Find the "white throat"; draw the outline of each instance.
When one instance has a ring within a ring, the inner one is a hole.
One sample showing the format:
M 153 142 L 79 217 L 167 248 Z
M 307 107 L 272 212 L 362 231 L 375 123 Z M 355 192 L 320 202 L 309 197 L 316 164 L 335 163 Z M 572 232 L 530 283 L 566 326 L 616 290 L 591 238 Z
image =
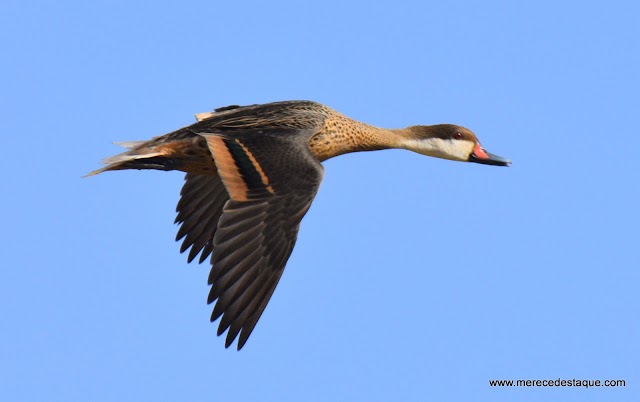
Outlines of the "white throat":
M 460 161 L 468 161 L 469 158 L 475 145 L 473 142 L 465 140 L 460 140 L 433 138 L 429 138 L 425 139 L 409 139 L 402 142 L 401 147 L 424 155 L 445 159 Z

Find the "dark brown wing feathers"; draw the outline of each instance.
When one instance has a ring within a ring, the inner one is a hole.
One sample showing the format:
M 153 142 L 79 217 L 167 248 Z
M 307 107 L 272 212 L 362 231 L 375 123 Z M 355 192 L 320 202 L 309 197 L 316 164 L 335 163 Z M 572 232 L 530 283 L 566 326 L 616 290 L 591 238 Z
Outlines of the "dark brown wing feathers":
M 200 263 L 210 254 L 212 267 L 209 277 L 210 290 L 208 302 L 215 303 L 211 317 L 212 322 L 219 319 L 218 336 L 228 330 L 225 343 L 226 348 L 239 336 L 238 349 L 242 348 L 256 325 L 273 293 L 295 244 L 301 219 L 307 211 L 319 187 L 323 173 L 322 165 L 311 154 L 307 145 L 312 130 L 276 128 L 269 130 L 241 130 L 237 129 L 198 133 L 207 140 L 218 171 L 212 176 L 187 175 L 181 194 L 176 221 L 182 224 L 176 239 L 184 238 L 181 251 L 191 248 L 188 259 L 192 260 L 200 253 Z
M 213 246 L 212 242 L 223 207 L 229 196 L 223 184 L 218 175 L 208 176 L 186 174 L 186 181 L 181 191 L 181 198 L 176 209 L 178 213 L 175 222 L 181 225 L 175 240 L 185 238 L 179 251 L 184 252 L 191 246 L 188 258 L 189 263 L 202 251 L 199 262 L 203 262 L 212 252 Z

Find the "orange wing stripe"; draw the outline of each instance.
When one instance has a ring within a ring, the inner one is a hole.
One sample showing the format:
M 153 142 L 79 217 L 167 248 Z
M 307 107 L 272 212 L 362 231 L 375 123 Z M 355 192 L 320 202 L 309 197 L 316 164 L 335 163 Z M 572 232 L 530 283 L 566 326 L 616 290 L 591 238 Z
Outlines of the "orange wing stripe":
M 265 173 L 262 168 L 248 148 L 237 139 L 235 141 L 242 149 L 246 154 L 254 167 L 259 174 L 263 185 L 271 194 L 275 194 L 273 189 L 269 182 L 268 176 Z
M 247 201 L 248 197 L 249 189 L 240 172 L 223 138 L 212 136 L 205 136 L 208 146 L 212 154 L 217 168 L 221 178 L 231 198 L 237 201 Z

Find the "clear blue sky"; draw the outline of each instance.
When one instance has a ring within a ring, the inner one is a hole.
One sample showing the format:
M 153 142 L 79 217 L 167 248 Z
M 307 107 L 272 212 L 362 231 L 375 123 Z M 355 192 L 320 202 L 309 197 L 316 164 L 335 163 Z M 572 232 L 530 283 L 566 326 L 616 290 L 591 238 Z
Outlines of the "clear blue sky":
M 638 191 L 640 31 L 634 2 L 381 1 L 157 2 L 34 2 L 5 0 L 0 7 L 1 83 L 0 160 L 3 224 L 0 246 L 0 400 L 7 401 L 490 401 L 640 401 L 639 195 Z M 183 178 L 179 172 L 115 172 L 84 180 L 79 177 L 99 166 L 99 160 L 120 151 L 111 141 L 146 139 L 194 122 L 193 114 L 229 104 L 247 104 L 290 99 L 316 99 L 356 119 L 384 127 L 454 122 L 473 129 L 489 151 L 514 160 L 511 169 L 451 162 L 395 150 L 342 156 L 326 162 L 324 183 L 302 226 L 298 243 L 272 300 L 244 350 L 225 349 L 208 319 L 212 307 L 206 305 L 208 266 L 187 263 L 175 241 L 174 212 Z M 489 379 L 626 379 L 625 388 L 491 388 Z

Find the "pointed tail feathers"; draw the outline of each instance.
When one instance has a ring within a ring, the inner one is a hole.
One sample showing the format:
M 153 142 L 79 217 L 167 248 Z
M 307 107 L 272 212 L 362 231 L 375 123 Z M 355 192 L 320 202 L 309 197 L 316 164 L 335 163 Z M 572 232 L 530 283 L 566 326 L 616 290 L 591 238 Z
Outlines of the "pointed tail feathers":
M 93 171 L 82 177 L 93 176 L 103 172 L 113 170 L 136 169 L 150 169 L 169 170 L 170 159 L 162 158 L 167 152 L 167 147 L 163 146 L 149 146 L 145 145 L 149 141 L 131 141 L 127 142 L 115 142 L 114 144 L 122 146 L 130 150 L 107 158 L 101 162 L 107 166 Z
M 85 177 L 112 170 L 138 169 L 139 170 L 148 169 L 168 171 L 173 170 L 178 170 L 194 174 L 202 174 L 206 175 L 215 174 L 216 170 L 214 161 L 205 139 L 201 136 L 191 132 L 183 132 L 180 131 L 163 136 L 154 138 L 148 141 L 132 141 L 115 143 L 129 149 L 124 152 L 103 160 L 104 167 L 89 173 Z

